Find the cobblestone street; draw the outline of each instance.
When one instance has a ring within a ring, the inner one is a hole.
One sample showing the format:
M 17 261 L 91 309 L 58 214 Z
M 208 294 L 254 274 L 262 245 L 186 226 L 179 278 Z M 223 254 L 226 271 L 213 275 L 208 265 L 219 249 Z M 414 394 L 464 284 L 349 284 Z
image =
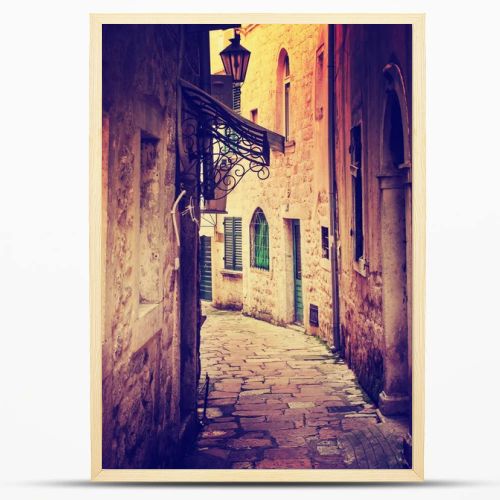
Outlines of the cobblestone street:
M 393 420 L 382 422 L 376 407 L 358 385 L 355 376 L 345 363 L 332 355 L 327 346 L 316 338 L 290 328 L 284 328 L 243 316 L 239 312 L 221 311 L 204 306 L 207 317 L 201 335 L 202 380 L 207 372 L 210 380 L 205 424 L 194 447 L 185 458 L 183 468 L 402 468 L 407 466 L 402 458 L 402 446 L 406 423 Z M 204 401 L 200 401 L 200 417 Z

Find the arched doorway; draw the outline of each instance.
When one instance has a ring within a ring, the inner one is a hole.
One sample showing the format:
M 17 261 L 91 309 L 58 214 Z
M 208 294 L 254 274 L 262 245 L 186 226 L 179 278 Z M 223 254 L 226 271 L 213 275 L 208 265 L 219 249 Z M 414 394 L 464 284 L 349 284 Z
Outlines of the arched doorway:
M 384 374 L 383 390 L 379 397 L 379 405 L 382 412 L 387 415 L 404 414 L 410 410 L 411 390 L 411 152 L 411 142 L 408 107 L 404 82 L 399 67 L 394 64 L 389 64 L 384 69 L 386 92 L 382 121 L 381 152 L 381 170 L 379 176 L 381 195 L 381 232 L 383 295 L 383 319 L 385 343 Z

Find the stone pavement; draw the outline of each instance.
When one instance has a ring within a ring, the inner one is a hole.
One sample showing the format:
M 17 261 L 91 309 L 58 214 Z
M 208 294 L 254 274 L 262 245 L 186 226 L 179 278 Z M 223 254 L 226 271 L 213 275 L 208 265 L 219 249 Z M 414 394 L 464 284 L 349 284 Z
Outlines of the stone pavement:
M 204 306 L 207 317 L 201 335 L 202 378 L 208 373 L 210 381 L 205 423 L 194 447 L 185 457 L 183 468 L 377 468 L 401 468 L 407 466 L 402 459 L 402 438 L 406 426 L 381 424 L 375 406 L 359 386 L 353 373 L 341 360 L 332 355 L 327 346 L 316 338 L 290 328 L 284 328 L 243 316 L 239 312 L 221 311 Z M 200 401 L 200 416 L 204 402 Z

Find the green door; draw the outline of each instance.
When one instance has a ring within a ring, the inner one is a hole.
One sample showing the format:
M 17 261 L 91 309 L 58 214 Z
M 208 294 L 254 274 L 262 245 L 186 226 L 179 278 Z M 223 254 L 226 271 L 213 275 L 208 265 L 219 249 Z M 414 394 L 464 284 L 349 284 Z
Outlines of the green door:
M 200 239 L 200 299 L 211 301 L 212 299 L 212 279 L 211 256 L 211 238 L 207 236 L 201 236 Z
M 302 288 L 301 252 L 300 235 L 300 220 L 292 220 L 293 257 L 294 289 L 294 321 L 299 324 L 303 324 L 303 311 Z

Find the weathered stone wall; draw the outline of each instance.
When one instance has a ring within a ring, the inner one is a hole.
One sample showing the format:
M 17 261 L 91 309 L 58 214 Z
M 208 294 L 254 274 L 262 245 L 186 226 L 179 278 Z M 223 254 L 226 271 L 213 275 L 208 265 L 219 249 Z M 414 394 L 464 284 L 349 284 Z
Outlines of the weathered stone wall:
M 103 468 L 135 468 L 170 467 L 175 460 L 180 422 L 180 337 L 179 318 L 180 296 L 178 273 L 174 267 L 179 251 L 174 234 L 170 209 L 176 195 L 176 79 L 178 72 L 180 27 L 172 25 L 104 25 L 103 30 L 103 136 L 109 147 L 103 155 L 103 178 L 107 180 L 105 324 L 103 347 Z M 192 69 L 198 67 L 198 50 L 187 40 L 184 55 L 191 65 L 185 66 L 183 77 L 197 82 Z
M 255 174 L 249 173 L 227 200 L 228 216 L 242 216 L 243 232 L 243 265 L 242 280 L 221 276 L 220 271 L 223 267 L 223 239 L 219 236 L 213 250 L 214 276 L 214 302 L 222 306 L 235 302 L 240 295 L 244 313 L 278 324 L 293 323 L 293 276 L 291 219 L 299 219 L 301 226 L 302 280 L 304 311 L 304 326 L 307 332 L 322 337 L 327 343 L 332 344 L 332 312 L 330 260 L 322 258 L 321 239 L 321 226 L 330 228 L 327 141 L 327 25 L 256 25 L 242 36 L 242 44 L 251 51 L 251 58 L 241 97 L 242 117 L 251 118 L 251 111 L 258 109 L 258 124 L 283 134 L 282 86 L 279 82 L 279 59 L 282 48 L 287 51 L 290 63 L 291 132 L 285 153 L 273 153 L 269 179 L 260 181 Z M 250 267 L 250 224 L 254 211 L 259 207 L 263 210 L 270 227 L 270 270 L 263 270 Z M 309 304 L 319 306 L 319 328 L 309 325 Z M 227 42 L 221 36 L 216 49 L 211 52 L 213 59 Z M 320 68 L 315 62 L 319 52 L 323 52 L 323 64 Z M 222 216 L 218 216 L 218 235 L 223 234 Z M 212 61 L 212 72 L 221 69 L 218 61 Z
M 262 181 L 251 175 L 246 182 L 243 217 L 244 239 L 249 237 L 249 226 L 254 211 L 258 206 L 264 211 L 270 227 L 270 270 L 266 271 L 251 268 L 249 251 L 244 256 L 247 272 L 244 277 L 244 312 L 280 324 L 293 322 L 293 247 L 291 235 L 291 219 L 300 219 L 303 303 L 304 307 L 304 326 L 307 332 L 322 337 L 327 343 L 332 344 L 332 315 L 330 262 L 322 257 L 321 240 L 321 226 L 329 228 L 329 194 L 328 182 L 326 77 L 327 25 L 258 25 L 248 32 L 243 40 L 244 45 L 253 53 L 242 94 L 242 114 L 250 118 L 252 109 L 258 109 L 258 123 L 284 135 L 282 72 L 283 49 L 288 54 L 290 70 L 290 133 L 284 154 L 273 152 L 269 179 Z M 319 309 L 319 327 L 311 326 L 309 320 L 309 304 L 316 304 Z M 324 63 L 320 68 L 317 62 L 317 55 L 322 52 Z
M 218 225 L 213 239 L 214 301 L 223 307 L 241 295 L 244 313 L 279 324 L 293 323 L 291 218 L 301 222 L 304 319 L 306 330 L 332 344 L 332 306 L 331 263 L 321 255 L 321 226 L 330 228 L 328 170 L 328 27 L 324 25 L 255 25 L 242 35 L 242 44 L 252 52 L 247 76 L 242 88 L 242 115 L 249 119 L 257 108 L 258 124 L 284 134 L 282 115 L 278 105 L 282 98 L 279 82 L 279 58 L 283 48 L 288 53 L 290 65 L 291 103 L 291 131 L 285 154 L 273 153 L 269 179 L 261 181 L 249 173 L 227 200 L 228 215 L 243 217 L 243 262 L 242 285 L 235 279 L 223 280 L 219 276 L 223 263 L 222 216 L 218 216 Z M 346 358 L 369 394 L 377 401 L 384 380 L 386 352 L 383 315 L 383 275 L 381 250 L 381 194 L 378 176 L 381 172 L 382 124 L 386 91 L 383 69 L 389 63 L 397 64 L 406 83 L 407 102 L 411 104 L 411 27 L 402 25 L 337 25 L 335 29 L 335 151 L 337 211 L 339 246 L 339 273 L 341 336 Z M 353 239 L 354 218 L 350 147 L 350 129 L 358 123 L 362 128 L 364 263 L 355 262 Z M 251 268 L 249 227 L 252 216 L 257 206 L 264 211 L 270 227 L 270 270 Z M 213 73 L 221 70 L 217 54 L 227 43 L 228 36 L 220 38 L 212 53 Z M 319 306 L 319 328 L 309 325 L 309 307 L 311 303 Z M 407 221 L 411 220 L 411 199 L 406 208 Z M 411 225 L 407 225 L 407 241 L 411 242 Z M 411 266 L 411 251 L 405 265 Z
M 362 385 L 376 401 L 383 385 L 385 351 L 382 303 L 383 272 L 381 264 L 381 209 L 379 180 L 376 176 L 381 173 L 381 147 L 383 112 L 386 91 L 382 69 L 389 63 L 397 63 L 401 69 L 407 85 L 409 103 L 411 103 L 411 26 L 397 25 L 340 25 L 335 28 L 336 43 L 335 52 L 336 130 L 336 171 L 339 212 L 340 258 L 340 298 L 341 332 L 344 343 L 346 359 L 358 376 Z M 366 267 L 361 273 L 354 260 L 354 250 L 351 232 L 353 225 L 353 206 L 352 177 L 350 171 L 350 129 L 359 123 L 362 127 L 363 197 L 364 232 Z

